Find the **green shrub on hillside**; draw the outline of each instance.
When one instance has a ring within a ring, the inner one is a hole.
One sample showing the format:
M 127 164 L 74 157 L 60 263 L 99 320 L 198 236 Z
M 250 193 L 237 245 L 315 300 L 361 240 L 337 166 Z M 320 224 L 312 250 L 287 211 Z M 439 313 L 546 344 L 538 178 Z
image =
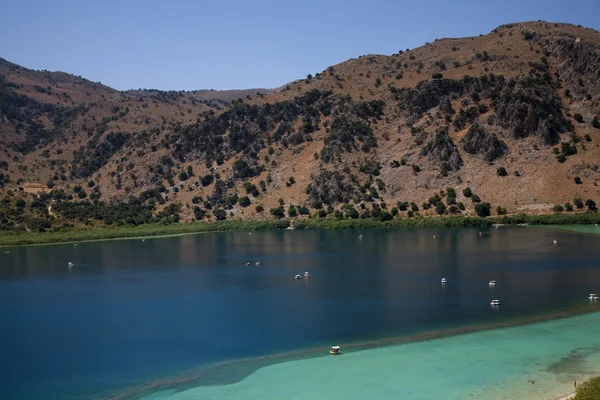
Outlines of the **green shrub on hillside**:
M 600 399 L 600 377 L 596 377 L 591 379 L 584 383 L 578 388 L 575 396 L 573 400 L 596 400 Z

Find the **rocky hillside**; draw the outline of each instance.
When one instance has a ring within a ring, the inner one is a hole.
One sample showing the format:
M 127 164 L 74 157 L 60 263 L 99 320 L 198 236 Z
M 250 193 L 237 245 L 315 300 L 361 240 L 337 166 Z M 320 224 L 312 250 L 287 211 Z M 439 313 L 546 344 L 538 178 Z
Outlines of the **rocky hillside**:
M 531 22 L 505 25 L 479 37 L 437 40 L 416 49 L 406 49 L 390 56 L 367 55 L 335 65 L 275 90 L 170 92 L 143 90 L 120 92 L 69 74 L 28 70 L 0 59 L 0 229 L 15 230 L 60 229 L 74 225 L 129 224 L 201 219 L 332 218 L 402 218 L 428 214 L 486 215 L 499 213 L 595 211 L 600 195 L 600 32 L 565 24 Z

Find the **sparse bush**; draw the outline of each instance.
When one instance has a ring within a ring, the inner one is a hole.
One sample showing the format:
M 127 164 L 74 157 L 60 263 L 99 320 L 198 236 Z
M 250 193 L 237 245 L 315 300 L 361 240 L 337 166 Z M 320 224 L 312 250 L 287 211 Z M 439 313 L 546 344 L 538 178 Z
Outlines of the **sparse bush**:
M 508 175 L 506 170 L 505 167 L 501 167 L 497 168 L 497 175 L 503 177 L 507 176 Z
M 503 215 L 507 214 L 507 210 L 505 208 L 498 206 L 496 209 L 497 216 L 498 215 Z
M 466 187 L 468 188 L 463 189 L 463 195 L 468 198 L 472 197 L 473 194 L 471 189 L 469 188 L 471 187 Z
M 479 203 L 481 201 L 480 197 L 476 194 L 473 194 L 471 197 L 473 203 Z
M 242 196 L 239 200 L 239 202 L 240 206 L 244 207 L 244 208 L 249 206 L 251 203 L 251 202 L 248 196 Z
M 255 208 L 256 212 L 261 213 L 264 211 L 264 207 L 261 205 L 257 205 Z
M 564 210 L 563 206 L 559 204 L 553 206 L 553 211 L 556 212 L 563 212 Z

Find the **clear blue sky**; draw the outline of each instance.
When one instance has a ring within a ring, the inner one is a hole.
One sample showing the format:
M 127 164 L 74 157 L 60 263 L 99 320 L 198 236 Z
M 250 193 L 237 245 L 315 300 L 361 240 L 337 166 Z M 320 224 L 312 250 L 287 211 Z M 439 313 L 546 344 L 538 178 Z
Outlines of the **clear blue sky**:
M 181 1 L 177 0 L 69 0 L 0 0 L 0 57 L 29 68 L 66 71 L 119 89 L 150 88 L 182 90 L 276 87 L 350 58 L 370 53 L 391 54 L 401 49 L 417 47 L 436 38 L 470 36 L 486 33 L 504 23 L 534 20 L 574 23 L 600 30 L 600 0 L 414 0 L 410 1 L 354 0 L 246 0 Z

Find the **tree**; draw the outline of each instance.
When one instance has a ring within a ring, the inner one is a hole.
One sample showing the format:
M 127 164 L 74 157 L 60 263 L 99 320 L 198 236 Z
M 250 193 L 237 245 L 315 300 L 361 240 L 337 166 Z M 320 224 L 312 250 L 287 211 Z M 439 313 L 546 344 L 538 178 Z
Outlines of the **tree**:
M 264 211 L 264 207 L 261 205 L 257 205 L 255 208 L 256 212 L 261 213 Z
M 475 207 L 475 211 L 477 215 L 481 217 L 485 217 L 490 216 L 490 204 L 486 202 L 482 202 L 484 203 L 478 203 Z
M 587 209 L 590 211 L 595 211 L 597 210 L 595 201 L 591 200 L 592 199 L 587 199 L 585 202 L 585 206 L 589 208 Z
M 473 194 L 471 197 L 473 203 L 479 203 L 481 201 L 480 197 L 476 194 Z
M 472 193 L 473 194 L 471 189 L 469 188 L 471 187 L 466 187 L 468 188 L 463 189 L 463 195 L 468 198 L 472 197 Z
M 497 175 L 503 177 L 507 176 L 507 169 L 506 171 L 505 167 L 501 167 L 497 168 Z
M 273 208 L 270 209 L 270 214 L 277 218 L 284 218 L 285 214 L 285 212 L 283 206 L 280 205 L 279 207 Z
M 188 178 L 188 176 L 186 172 L 185 171 L 181 171 L 179 175 L 180 182 L 181 181 L 186 181 Z
M 209 185 L 213 182 L 214 178 L 214 176 L 210 174 L 207 174 L 201 178 L 201 185 L 205 187 Z
M 564 208 L 567 212 L 569 212 L 573 211 L 573 207 L 571 203 L 570 202 L 566 202 L 568 203 L 565 203 Z
M 434 73 L 433 75 L 432 73 L 432 78 L 435 79 L 441 79 L 443 78 L 443 74 L 441 73 Z
M 227 215 L 226 211 L 220 208 L 219 209 L 215 209 L 213 212 L 213 214 L 218 221 L 226 219 Z
M 192 203 L 194 204 L 198 204 L 202 202 L 203 201 L 202 197 L 198 196 L 196 196 L 192 198 Z
M 600 122 L 597 116 L 593 118 L 592 122 L 592 126 L 597 129 L 600 129 Z
M 297 211 L 294 205 L 290 205 L 288 209 L 288 216 L 291 218 L 293 218 L 297 216 Z
M 436 211 L 439 215 L 440 215 L 444 214 L 446 210 L 446 207 L 442 201 L 438 201 L 435 203 Z
M 582 184 L 581 178 L 579 176 L 575 176 L 577 177 L 574 177 L 574 182 L 577 184 Z
M 248 196 L 244 196 L 240 198 L 239 201 L 240 206 L 244 207 L 248 207 L 251 203 L 251 202 Z
M 92 180 L 91 179 L 88 183 L 88 187 L 91 188 L 95 186 L 95 182 Z
M 584 122 L 583 116 L 579 113 L 575 113 L 573 116 L 573 117 L 577 122 L 582 123 Z
M 584 207 L 584 204 L 581 198 L 579 197 L 575 197 L 573 200 L 573 204 L 574 204 L 576 208 L 581 209 Z
M 455 204 L 456 202 L 456 192 L 454 188 L 449 187 L 449 188 L 446 189 L 446 203 L 450 205 Z
M 553 206 L 553 211 L 556 212 L 563 212 L 564 210 L 563 206 L 559 204 Z

